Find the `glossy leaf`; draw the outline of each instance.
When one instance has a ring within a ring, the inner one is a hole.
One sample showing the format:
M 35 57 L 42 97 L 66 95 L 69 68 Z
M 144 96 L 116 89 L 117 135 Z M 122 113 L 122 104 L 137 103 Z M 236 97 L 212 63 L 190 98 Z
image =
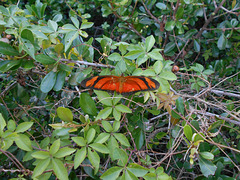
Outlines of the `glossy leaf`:
M 108 149 L 105 145 L 98 143 L 93 143 L 89 145 L 90 147 L 97 151 L 101 153 L 107 154 L 110 153 Z
M 44 93 L 48 93 L 51 89 L 52 90 L 53 87 L 56 81 L 57 75 L 57 73 L 53 71 L 50 72 L 46 75 L 42 81 L 40 86 L 40 90 Z
M 90 95 L 86 93 L 81 93 L 79 101 L 80 105 L 80 106 L 85 113 L 92 115 L 97 115 L 97 111 L 95 103 Z
M 63 180 L 68 180 L 68 173 L 66 168 L 61 160 L 53 158 L 52 160 L 53 170 L 56 175 L 58 179 Z
M 30 127 L 31 129 L 31 127 L 33 124 L 33 122 L 24 122 L 20 124 L 17 126 L 15 133 L 16 131 L 17 133 L 27 131 Z
M 103 144 L 104 143 L 109 139 L 110 135 L 111 134 L 105 133 L 101 133 L 101 135 L 100 133 L 94 141 L 94 143 L 98 143 Z
M 128 156 L 126 152 L 122 149 L 118 148 L 116 148 L 113 153 L 113 158 L 114 160 L 118 160 L 118 164 L 119 166 L 123 166 L 123 167 L 127 164 L 128 160 Z
M 150 51 L 153 46 L 154 46 L 155 42 L 155 39 L 152 34 L 151 36 L 147 37 L 145 43 L 147 53 L 149 51 Z
M 105 108 L 98 113 L 100 114 L 98 114 L 96 119 L 98 120 L 99 119 L 106 119 L 108 116 L 109 118 L 109 116 L 112 112 L 112 107 L 107 107 Z
M 120 133 L 115 133 L 113 134 L 116 139 L 123 145 L 127 147 L 131 146 L 130 145 L 128 139 L 126 138 L 127 137 Z
M 201 154 L 199 157 L 199 163 L 200 169 L 204 176 L 207 177 L 210 175 L 214 175 L 217 168 L 216 165 L 215 166 L 212 162 L 201 157 Z
M 59 118 L 63 121 L 68 122 L 72 122 L 73 120 L 73 115 L 71 110 L 67 108 L 62 107 L 58 107 L 57 110 L 57 114 Z
M 52 64 L 56 63 L 56 60 L 44 54 L 39 54 L 37 55 L 36 56 L 36 61 L 41 63 L 44 64 Z
M 48 166 L 50 162 L 50 158 L 48 158 L 43 160 L 42 160 L 38 162 L 38 163 L 34 169 L 32 176 L 32 178 L 35 178 L 40 175 L 45 171 Z
M 106 180 L 111 180 L 116 179 L 118 178 L 120 173 L 122 170 L 122 168 L 120 167 L 112 167 L 110 168 L 105 172 L 101 175 L 101 179 Z
M 218 40 L 217 45 L 220 50 L 224 50 L 225 49 L 227 44 L 227 40 L 224 34 L 222 34 Z
M 192 129 L 189 125 L 185 125 L 184 128 L 184 134 L 190 142 L 191 140 L 192 142 L 192 138 L 193 132 L 192 134 Z
M 96 130 L 92 128 L 88 130 L 86 138 L 87 142 L 87 143 L 91 143 L 93 140 L 95 136 L 96 132 Z
M 81 163 L 82 163 L 86 156 L 87 152 L 86 147 L 81 148 L 79 151 L 78 149 L 75 155 L 74 162 L 74 169 L 77 169 Z
M 82 137 L 72 137 L 72 139 L 77 145 L 83 147 L 81 146 L 86 146 L 86 140 Z
M 54 154 L 54 157 L 58 158 L 62 158 L 66 156 L 68 156 L 75 152 L 77 150 L 68 147 L 64 147 L 60 149 L 59 150 L 58 152 Z
M 32 151 L 31 141 L 30 141 L 29 137 L 23 134 L 18 134 L 18 137 L 14 139 L 17 146 L 21 149 L 27 151 Z
M 121 112 L 126 113 L 132 113 L 131 109 L 128 107 L 124 105 L 120 104 L 114 107 L 116 108 L 116 109 Z
M 0 41 L 0 53 L 5 55 L 16 56 L 20 55 L 17 50 L 15 50 L 12 46 L 7 43 Z
M 95 175 L 98 171 L 100 162 L 100 158 L 98 154 L 94 151 L 92 152 L 90 148 L 88 148 L 88 156 L 89 160 L 94 168 L 95 168 L 94 173 L 95 171 Z
M 31 156 L 37 159 L 45 159 L 50 158 L 50 155 L 48 151 L 39 151 L 32 153 Z
M 143 167 L 138 164 L 132 163 L 130 163 L 127 167 L 128 170 L 132 172 L 135 176 L 140 177 L 144 176 L 146 173 L 147 175 L 148 169 Z
M 105 131 L 110 132 L 114 131 L 113 130 L 112 126 L 111 125 L 108 121 L 102 121 L 102 125 Z
M 65 78 L 67 73 L 65 72 L 67 71 L 59 71 L 57 74 L 56 82 L 53 88 L 53 90 L 58 91 L 60 91 L 62 88 L 65 82 Z

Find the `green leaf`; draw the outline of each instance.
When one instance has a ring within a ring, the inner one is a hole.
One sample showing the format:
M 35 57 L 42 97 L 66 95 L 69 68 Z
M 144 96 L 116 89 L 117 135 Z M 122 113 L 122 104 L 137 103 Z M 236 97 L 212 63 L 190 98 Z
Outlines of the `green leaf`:
M 198 42 L 196 41 L 198 40 L 194 40 L 194 49 L 196 52 L 200 52 L 200 46 Z
M 143 51 L 141 50 L 134 50 L 129 52 L 123 57 L 129 58 L 127 59 L 133 60 L 137 58 L 142 54 L 143 54 Z
M 184 113 L 185 109 L 184 104 L 182 97 L 179 97 L 176 101 L 176 106 L 179 112 L 183 115 L 184 115 Z
M 94 23 L 93 22 L 89 22 L 85 20 L 85 21 L 82 22 L 80 29 L 84 29 L 91 28 L 92 27 Z
M 20 132 L 24 132 L 30 128 L 33 124 L 33 122 L 24 122 L 20 124 L 17 126 L 17 127 L 15 132 L 19 133 Z
M 4 119 L 2 115 L 2 113 L 0 113 L 0 130 L 3 131 L 3 129 L 4 129 L 6 125 L 6 121 Z
M 110 132 L 114 131 L 113 130 L 112 126 L 111 125 L 108 121 L 102 121 L 102 125 L 105 131 Z
M 71 110 L 67 108 L 62 107 L 58 107 L 57 110 L 57 114 L 59 118 L 63 121 L 68 122 L 72 122 L 73 120 L 73 115 Z
M 80 35 L 85 38 L 89 37 L 88 36 L 88 34 L 84 31 L 80 30 L 78 31 L 79 35 Z
M 185 125 L 184 128 L 184 134 L 189 141 L 192 141 L 192 138 L 193 134 L 192 129 L 189 125 Z
M 157 180 L 157 177 L 155 173 L 147 173 L 147 174 L 143 176 L 144 180 Z M 170 179 L 162 179 L 165 180 L 172 180 Z
M 154 39 L 153 35 L 149 36 L 146 38 L 145 44 L 146 50 L 148 53 L 154 45 L 155 43 L 155 37 Z
M 58 140 L 55 140 L 53 144 L 51 146 L 49 152 L 52 156 L 53 155 L 59 150 L 60 146 L 60 139 L 56 139 Z
M 113 153 L 116 148 L 119 148 L 119 145 L 115 138 L 112 136 L 110 136 L 107 146 L 110 152 L 110 156 L 113 160 L 114 158 L 113 157 Z
M 108 93 L 103 91 L 99 91 L 95 90 L 94 92 L 97 94 L 99 101 L 103 104 L 107 106 L 111 106 L 114 104 L 112 103 L 113 101 L 111 97 Z
M 127 147 L 131 147 L 130 146 L 128 139 L 126 138 L 127 137 L 120 133 L 113 133 L 114 137 L 123 145 Z
M 121 112 L 119 112 L 115 107 L 113 110 L 113 115 L 116 121 L 120 121 L 121 117 Z
M 72 137 L 72 140 L 78 145 L 82 147 L 82 146 L 86 146 L 86 140 L 82 137 Z
M 215 166 L 212 162 L 201 157 L 201 156 L 200 154 L 198 161 L 199 159 L 199 164 L 201 171 L 205 177 L 208 177 L 210 175 L 214 175 L 217 168 L 216 165 Z
M 103 144 L 104 143 L 109 139 L 110 135 L 109 133 L 101 133 L 101 135 L 100 133 L 94 141 L 94 143 L 98 143 Z
M 45 159 L 40 161 L 38 161 L 38 163 L 34 169 L 32 176 L 32 178 L 35 178 L 40 175 L 45 171 L 48 166 L 50 162 L 50 158 Z
M 96 120 L 102 119 L 106 119 L 108 116 L 109 118 L 109 116 L 112 112 L 112 107 L 107 107 L 105 108 L 99 112 L 99 113 L 96 118 Z
M 14 131 L 16 129 L 16 125 L 15 121 L 11 120 L 9 120 L 7 124 L 7 129 L 11 131 Z M 1 125 L 1 121 L 0 119 L 0 123 Z M 1 108 L 0 110 L 1 112 Z M 0 129 L 1 131 L 1 127 Z M 0 105 L 0 107 L 1 107 L 1 106 Z M 0 114 L 1 114 L 1 113 L 0 112 Z
M 175 42 L 168 42 L 170 43 L 166 44 L 164 51 L 164 54 L 168 54 L 169 53 L 173 50 L 174 50 L 174 49 L 176 46 Z
M 217 45 L 220 50 L 224 50 L 225 49 L 227 44 L 227 40 L 223 32 L 222 34 L 218 40 Z
M 148 56 L 155 60 L 157 60 L 162 61 L 163 59 L 162 55 L 160 54 L 158 49 L 153 49 L 152 51 L 148 53 Z
M 71 31 L 67 33 L 64 40 L 65 40 L 65 52 L 69 49 L 72 44 L 73 40 L 77 38 L 79 34 L 78 35 L 78 31 Z
M 127 66 L 124 60 L 122 60 L 118 62 L 115 67 L 115 72 L 119 74 L 121 74 L 127 70 Z
M 52 161 L 53 166 L 53 170 L 56 175 L 58 179 L 63 180 L 68 180 L 68 173 L 66 168 L 61 160 L 53 158 Z
M 126 152 L 122 149 L 118 148 L 115 148 L 114 152 L 113 153 L 113 160 L 119 160 L 118 163 L 119 166 L 123 166 L 123 167 L 127 164 L 128 160 L 128 156 Z
M 176 17 L 175 15 L 176 19 L 177 20 L 182 19 L 184 12 L 184 8 L 180 8 L 180 6 L 177 10 Z
M 48 151 L 39 151 L 32 153 L 31 156 L 37 159 L 45 159 L 50 158 L 50 155 Z
M 131 171 L 127 170 L 126 169 L 125 178 L 125 179 L 130 180 L 138 180 L 138 179 Z
M 110 153 L 108 149 L 105 145 L 98 143 L 93 143 L 89 145 L 90 147 L 97 151 L 105 154 L 109 154 Z
M 168 7 L 163 3 L 159 2 L 157 4 L 156 2 L 156 7 L 162 10 L 164 10 Z
M 57 63 L 55 62 L 57 61 L 52 58 L 44 54 L 38 54 L 40 55 L 36 55 L 36 61 L 41 63 L 44 64 L 52 64 Z
M 120 173 L 121 172 L 123 168 L 119 167 L 115 167 L 117 166 L 113 167 L 112 167 L 107 170 L 107 171 L 102 174 L 100 178 L 104 180 L 113 180 L 118 178 Z
M 35 59 L 35 55 L 34 52 L 35 54 L 35 49 L 33 45 L 29 40 L 22 38 L 21 37 L 20 45 L 22 48 L 22 49 L 26 51 L 28 55 L 29 54 L 33 59 Z
M 19 56 L 20 55 L 17 50 L 15 50 L 12 46 L 7 43 L 0 41 L 0 53 L 5 55 L 14 56 Z
M 112 53 L 112 54 L 108 56 L 108 59 L 112 61 L 121 61 L 122 60 L 122 56 L 118 53 Z
M 86 93 L 81 93 L 79 101 L 80 106 L 83 111 L 88 114 L 96 116 L 94 115 L 97 115 L 97 109 L 95 103 L 90 95 Z
M 59 71 L 57 75 L 56 82 L 53 88 L 55 91 L 60 91 L 62 88 L 64 84 L 66 75 L 68 73 L 65 71 Z
M 196 29 L 192 29 L 188 31 L 184 34 L 185 39 L 186 38 L 187 39 L 191 39 L 195 33 L 196 34 L 198 31 Z
M 14 139 L 17 146 L 21 149 L 27 151 L 32 151 L 31 141 L 30 141 L 29 137 L 23 134 L 18 134 L 17 138 Z
M 57 151 L 58 152 L 54 154 L 54 157 L 59 158 L 61 158 L 69 155 L 76 151 L 76 149 L 73 149 L 68 147 L 64 147 L 60 149 Z
M 114 121 L 113 126 L 113 132 L 115 132 L 119 130 L 121 123 L 118 121 Z
M 137 65 L 139 66 L 148 60 L 150 58 L 145 54 L 141 54 L 137 59 Z
M 18 68 L 21 62 L 21 60 L 5 60 L 7 61 L 2 61 L 0 65 L 0 71 L 2 72 L 6 72 L 11 69 L 15 67 L 17 67 Z
M 75 155 L 74 162 L 74 169 L 77 169 L 81 163 L 82 163 L 85 158 L 87 154 L 86 147 L 81 148 L 79 151 L 78 149 Z
M 163 65 L 162 61 L 156 61 L 153 66 L 153 68 L 156 73 L 157 74 L 158 74 L 162 71 L 163 67 Z
M 120 105 L 115 106 L 116 110 L 117 110 L 124 113 L 132 113 L 131 109 L 128 107 L 122 104 L 118 104 Z
M 97 131 L 93 128 L 90 128 L 87 133 L 86 139 L 88 144 L 92 142 L 95 136 L 96 132 Z
M 175 25 L 175 21 L 168 21 L 165 25 L 165 29 L 168 31 L 172 31 L 174 29 Z
M 135 176 L 140 177 L 144 176 L 146 173 L 147 175 L 148 169 L 143 167 L 139 165 L 134 163 L 130 163 L 127 167 L 128 170 L 132 172 Z
M 213 160 L 214 159 L 214 155 L 212 153 L 208 152 L 200 152 L 201 157 L 208 160 Z
M 134 140 L 136 144 L 137 149 L 140 150 L 144 144 L 145 140 L 145 136 L 143 130 L 139 128 L 137 130 L 136 128 L 134 135 L 133 133 Z
M 34 37 L 32 31 L 28 29 L 24 29 L 21 33 L 21 37 L 30 41 L 32 45 L 33 43 L 34 45 Z
M 78 29 L 80 24 L 77 18 L 73 17 L 70 17 L 75 27 Z
M 56 81 L 57 73 L 53 71 L 50 72 L 46 75 L 42 81 L 40 86 L 40 90 L 44 93 L 48 93 L 53 87 Z
M 57 31 L 58 25 L 56 22 L 58 21 L 54 20 L 52 21 L 53 20 L 48 20 L 48 24 L 47 22 L 48 27 L 50 27 L 55 33 Z M 60 18 L 62 18 L 61 15 L 61 14 L 57 15 L 56 15 L 55 18 L 55 20 L 57 16 Z M 61 17 L 59 17 L 59 16 L 60 16 Z
M 173 72 L 169 71 L 162 71 L 159 76 L 160 77 L 167 80 L 177 80 L 177 78 L 175 74 Z
M 98 154 L 94 151 L 92 152 L 90 148 L 88 148 L 88 156 L 89 160 L 94 168 L 95 168 L 95 175 L 98 171 L 100 162 L 100 158 Z

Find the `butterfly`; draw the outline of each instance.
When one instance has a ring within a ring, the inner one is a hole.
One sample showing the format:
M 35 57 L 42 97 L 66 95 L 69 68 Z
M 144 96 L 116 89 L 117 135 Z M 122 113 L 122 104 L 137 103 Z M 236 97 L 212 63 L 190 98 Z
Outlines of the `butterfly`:
M 112 92 L 116 91 L 119 94 L 126 95 L 130 95 L 140 91 L 149 91 L 158 89 L 160 85 L 158 81 L 149 77 L 139 76 L 118 76 L 106 75 L 104 76 L 95 76 L 84 79 L 81 83 L 81 87 L 87 88 Z

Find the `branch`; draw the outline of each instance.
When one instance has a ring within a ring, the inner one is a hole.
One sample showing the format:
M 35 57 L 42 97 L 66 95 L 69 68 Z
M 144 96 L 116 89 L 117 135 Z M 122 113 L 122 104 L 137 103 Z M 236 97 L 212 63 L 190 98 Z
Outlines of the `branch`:
M 66 61 L 72 63 L 79 63 L 80 64 L 92 66 L 99 67 L 114 68 L 116 67 L 111 65 L 106 65 L 98 63 L 92 63 L 84 61 L 77 61 L 66 59 L 62 59 L 59 61 Z

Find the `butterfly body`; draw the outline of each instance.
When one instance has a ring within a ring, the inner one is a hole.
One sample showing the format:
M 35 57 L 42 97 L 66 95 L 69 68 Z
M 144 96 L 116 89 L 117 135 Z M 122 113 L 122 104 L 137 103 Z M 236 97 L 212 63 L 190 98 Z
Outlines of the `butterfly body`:
M 154 90 L 158 89 L 160 85 L 159 85 L 158 81 L 155 80 L 151 78 L 142 76 L 125 76 L 127 77 L 121 76 L 117 76 L 108 75 L 104 76 L 95 76 L 84 79 L 81 84 L 84 88 L 88 88 L 92 89 L 108 91 L 109 92 L 113 92 L 115 91 L 120 94 L 127 95 L 132 94 L 139 91 L 145 91 Z

